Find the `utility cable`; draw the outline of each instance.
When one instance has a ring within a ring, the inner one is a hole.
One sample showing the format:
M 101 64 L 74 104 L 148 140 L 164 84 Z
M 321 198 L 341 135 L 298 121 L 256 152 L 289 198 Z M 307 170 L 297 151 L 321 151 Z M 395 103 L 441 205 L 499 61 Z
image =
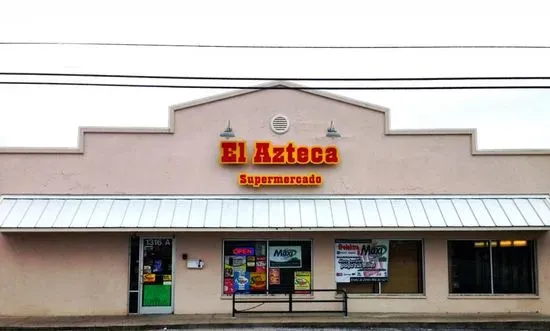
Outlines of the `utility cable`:
M 197 80 L 248 81 L 275 81 L 279 80 L 288 81 L 448 81 L 471 80 L 550 80 L 550 76 L 489 76 L 485 77 L 481 76 L 459 77 L 394 77 L 366 78 L 354 78 L 350 77 L 332 78 L 321 77 L 317 78 L 309 77 L 224 77 L 202 76 L 170 76 L 148 75 L 101 74 L 75 73 L 49 73 L 27 72 L 0 72 L 0 76 L 46 76 L 69 77 L 83 77 L 106 78 L 121 78 L 144 79 L 159 79 L 182 80 Z
M 47 45 L 101 46 L 121 46 L 144 47 L 169 47 L 192 48 L 226 48 L 255 49 L 550 49 L 549 45 L 397 45 L 375 46 L 347 46 L 343 45 L 339 46 L 305 45 L 243 45 L 199 44 L 179 44 L 157 43 L 117 43 L 95 42 L 40 42 L 32 41 L 26 42 L 10 41 L 0 42 L 0 45 Z
M 473 89 L 477 90 L 486 89 L 550 89 L 550 85 L 527 85 L 523 86 L 519 85 L 501 86 L 406 86 L 392 87 L 388 86 L 368 87 L 363 86 L 341 87 L 328 86 L 316 87 L 299 86 L 301 87 L 276 85 L 277 86 L 245 86 L 193 85 L 168 85 L 146 84 L 123 84 L 101 83 L 85 83 L 63 82 L 42 82 L 0 81 L 0 85 L 37 85 L 60 86 L 65 86 L 124 87 L 151 88 L 208 89 L 231 89 L 270 90 L 275 89 L 298 90 L 462 90 Z

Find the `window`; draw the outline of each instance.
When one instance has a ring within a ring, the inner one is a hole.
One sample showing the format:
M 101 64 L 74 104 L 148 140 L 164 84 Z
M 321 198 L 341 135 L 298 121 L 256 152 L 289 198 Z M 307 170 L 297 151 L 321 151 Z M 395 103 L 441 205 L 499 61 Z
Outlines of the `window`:
M 267 240 L 258 240 L 240 241 L 226 240 L 223 245 L 224 265 L 224 275 L 223 294 L 230 295 L 237 291 L 241 293 L 252 294 L 283 293 L 293 289 L 296 293 L 307 293 L 311 286 L 311 241 Z
M 423 244 L 421 240 L 369 240 L 353 241 L 343 240 L 336 242 L 336 271 L 337 289 L 345 289 L 348 293 L 383 294 L 416 294 L 424 292 L 423 275 Z M 376 277 L 369 277 L 364 273 L 369 264 L 375 267 L 370 270 L 378 270 Z M 338 248 L 354 250 L 358 253 L 345 254 Z M 350 275 L 349 279 L 341 276 L 347 273 Z M 387 248 L 387 253 L 382 250 L 385 244 Z M 376 253 L 380 254 L 382 258 L 376 257 Z M 350 246 L 337 246 L 341 244 Z M 357 277 L 359 275 L 368 277 Z
M 497 240 L 493 241 L 485 240 L 476 241 L 464 240 L 448 241 L 449 269 L 449 291 L 453 294 L 532 294 L 536 293 L 535 270 L 535 242 L 530 240 Z

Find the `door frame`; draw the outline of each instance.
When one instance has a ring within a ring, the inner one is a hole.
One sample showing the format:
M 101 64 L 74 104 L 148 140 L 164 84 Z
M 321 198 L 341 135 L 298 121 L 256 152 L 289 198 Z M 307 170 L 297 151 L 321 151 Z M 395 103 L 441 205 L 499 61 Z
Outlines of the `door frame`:
M 176 254 L 175 243 L 176 239 L 175 236 L 162 236 L 148 235 L 144 235 L 139 237 L 140 241 L 139 248 L 139 264 L 138 287 L 138 314 L 174 314 L 175 282 L 175 264 Z M 171 267 L 172 273 L 171 296 L 171 305 L 164 307 L 142 307 L 143 299 L 143 257 L 144 241 L 147 239 L 172 239 L 172 260 Z

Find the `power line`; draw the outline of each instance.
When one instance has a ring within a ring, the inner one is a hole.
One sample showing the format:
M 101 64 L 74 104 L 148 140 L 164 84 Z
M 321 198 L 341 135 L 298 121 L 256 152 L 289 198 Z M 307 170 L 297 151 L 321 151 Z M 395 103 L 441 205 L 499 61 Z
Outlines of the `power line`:
M 168 47 L 191 48 L 227 48 L 250 49 L 550 49 L 549 45 L 397 45 L 375 46 L 342 46 L 302 45 L 236 45 L 204 44 L 174 44 L 152 43 L 115 43 L 93 42 L 19 42 L 0 42 L 0 45 L 40 45 L 95 46 L 120 46 L 143 47 Z
M 280 89 L 291 90 L 462 90 L 473 89 L 477 90 L 482 89 L 550 89 L 550 85 L 534 85 L 516 86 L 512 85 L 508 86 L 408 86 L 392 87 L 388 86 L 376 87 L 354 86 L 350 87 L 336 87 L 332 86 L 314 87 L 299 86 L 301 87 L 287 86 L 236 86 L 182 85 L 168 85 L 146 84 L 123 84 L 101 83 L 83 83 L 61 82 L 30 82 L 0 81 L 0 85 L 40 85 L 63 86 L 79 86 L 102 87 L 123 87 L 146 88 L 164 88 L 199 89 L 239 89 L 262 90 Z
M 289 77 L 223 77 L 201 76 L 170 76 L 148 75 L 134 75 L 112 74 L 97 74 L 75 73 L 39 73 L 17 72 L 0 72 L 0 76 L 41 76 L 74 77 L 116 78 L 149 79 L 162 79 L 185 80 L 197 80 L 248 81 L 274 81 L 278 80 L 291 81 L 449 81 L 472 80 L 550 80 L 550 76 L 492 76 L 484 77 L 480 76 L 474 77 L 396 77 L 390 78 L 386 77 L 376 78 L 333 78 Z

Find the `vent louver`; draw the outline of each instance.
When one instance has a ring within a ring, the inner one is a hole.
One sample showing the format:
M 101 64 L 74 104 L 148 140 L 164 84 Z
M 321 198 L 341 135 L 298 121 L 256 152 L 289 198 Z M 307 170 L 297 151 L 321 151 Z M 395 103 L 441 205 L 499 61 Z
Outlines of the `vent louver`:
M 271 120 L 271 127 L 272 131 L 278 134 L 282 134 L 287 132 L 289 129 L 290 124 L 288 119 L 286 116 L 282 115 L 275 115 Z

